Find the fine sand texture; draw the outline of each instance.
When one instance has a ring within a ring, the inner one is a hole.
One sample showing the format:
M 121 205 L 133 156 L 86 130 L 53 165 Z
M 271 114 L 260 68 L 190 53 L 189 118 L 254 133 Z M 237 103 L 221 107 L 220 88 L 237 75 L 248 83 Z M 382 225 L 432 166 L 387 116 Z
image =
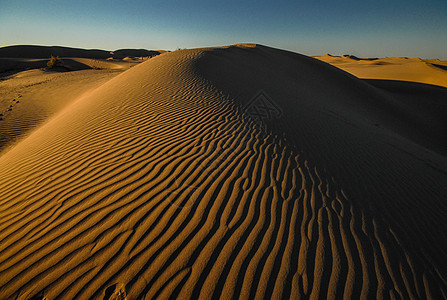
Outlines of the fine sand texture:
M 0 156 L 0 299 L 152 299 L 156 298 L 203 299 L 443 299 L 447 297 L 447 177 L 446 138 L 447 88 L 403 82 L 364 81 L 328 64 L 306 56 L 263 46 L 246 44 L 219 48 L 181 50 L 157 56 L 133 67 L 73 101 L 47 122 Z
M 329 54 L 314 57 L 318 59 L 331 64 L 352 74 L 360 78 L 371 79 L 384 79 L 406 81 L 416 82 L 442 86 L 447 88 L 447 61 L 443 61 L 436 59 L 427 59 L 399 57 L 373 58 L 364 59 L 349 55 L 339 56 L 333 56 Z

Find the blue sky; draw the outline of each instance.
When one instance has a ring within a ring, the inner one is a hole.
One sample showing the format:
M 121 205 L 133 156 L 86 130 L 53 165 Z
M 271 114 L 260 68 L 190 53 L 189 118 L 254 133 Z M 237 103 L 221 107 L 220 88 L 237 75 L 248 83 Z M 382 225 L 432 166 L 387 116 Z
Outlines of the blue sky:
M 329 53 L 337 55 L 350 54 L 366 57 L 399 56 L 447 59 L 447 0 L 397 0 L 353 1 L 349 0 L 241 1 L 205 1 L 201 0 L 179 1 L 168 0 L 158 1 L 46 1 L 0 0 L 0 46 L 19 44 L 56 45 L 113 50 L 120 48 L 172 49 L 225 45 L 244 42 L 258 43 L 310 55 Z

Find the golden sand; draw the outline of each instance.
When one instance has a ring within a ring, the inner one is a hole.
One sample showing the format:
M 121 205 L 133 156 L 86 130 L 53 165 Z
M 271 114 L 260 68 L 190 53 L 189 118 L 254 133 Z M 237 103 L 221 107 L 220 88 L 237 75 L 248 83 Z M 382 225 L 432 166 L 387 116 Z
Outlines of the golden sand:
M 440 299 L 447 297 L 447 164 L 445 142 L 446 88 L 398 82 L 364 81 L 316 59 L 268 47 L 239 45 L 235 47 L 183 50 L 162 54 L 125 71 L 74 99 L 50 119 L 0 156 L 0 298 L 28 299 L 36 295 L 50 299 L 143 299 L 163 298 L 200 299 L 262 298 L 289 299 L 427 298 Z

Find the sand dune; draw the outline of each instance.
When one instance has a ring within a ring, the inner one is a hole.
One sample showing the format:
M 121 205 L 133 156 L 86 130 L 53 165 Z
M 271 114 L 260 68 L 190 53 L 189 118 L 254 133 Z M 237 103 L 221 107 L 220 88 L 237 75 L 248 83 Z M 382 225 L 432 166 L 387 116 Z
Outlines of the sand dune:
M 10 46 L 0 47 L 0 57 L 19 58 L 47 58 L 51 56 L 70 57 L 105 59 L 110 56 L 110 51 L 102 50 L 92 50 L 76 48 L 65 47 L 57 46 L 46 46 L 24 45 L 16 45 Z
M 126 59 L 97 59 L 73 57 L 64 57 L 62 60 L 62 64 L 59 71 L 76 71 L 90 69 L 128 69 L 135 64 L 129 64 L 130 62 L 139 63 L 145 60 L 149 59 L 149 57 L 134 57 Z M 0 58 L 0 79 L 10 76 L 23 71 L 35 69 L 42 69 L 47 67 L 47 63 L 50 59 L 49 57 L 44 59 L 22 58 Z
M 113 51 L 99 50 L 93 50 L 56 46 L 42 46 L 16 45 L 10 46 L 0 47 L 0 76 L 10 75 L 22 71 L 32 69 L 44 68 L 49 60 L 51 56 L 58 56 L 63 58 L 63 67 L 69 71 L 89 69 L 91 68 L 98 69 L 112 69 L 123 68 L 122 58 L 129 58 L 127 62 L 132 61 L 136 61 L 140 62 L 163 53 L 163 50 L 129 49 L 121 49 Z M 126 68 L 126 63 L 123 67 Z
M 125 58 L 126 57 L 151 57 L 156 56 L 162 53 L 162 50 L 156 50 L 136 49 L 120 49 L 112 52 L 114 58 L 121 59 Z
M 71 60 L 84 65 L 87 66 L 92 69 L 100 69 L 113 70 L 122 69 L 126 70 L 135 65 L 130 63 L 119 60 L 112 60 L 114 61 L 108 60 L 99 59 L 79 58 L 71 58 L 69 61 Z M 65 66 L 67 63 L 66 64 L 67 59 L 63 59 Z M 137 62 L 141 62 L 141 60 L 137 60 Z
M 0 58 L 0 148 L 0 153 L 17 142 L 56 113 L 66 105 L 88 91 L 102 84 L 113 77 L 143 61 L 141 58 L 124 61 L 118 58 L 113 60 L 69 57 L 64 57 L 61 61 L 61 66 L 54 69 L 46 69 L 49 59 L 11 58 Z
M 63 65 L 62 72 L 45 71 L 34 69 L 24 71 L 20 69 L 13 69 L 3 75 L 0 82 L 0 153 L 17 142 L 68 104 L 89 90 L 99 86 L 120 73 L 136 65 L 136 63 L 120 62 L 113 62 L 80 58 L 63 59 Z M 33 68 L 38 68 L 37 63 L 41 63 L 43 68 L 48 60 L 38 60 L 16 59 L 22 63 L 18 66 L 27 66 Z M 70 70 L 76 72 L 66 72 Z
M 70 57 L 100 59 L 106 59 L 112 56 L 113 58 L 121 59 L 127 56 L 134 57 L 152 57 L 163 53 L 160 51 L 141 49 L 122 49 L 111 51 L 94 49 L 86 49 L 66 47 L 56 46 L 46 46 L 24 45 L 15 45 L 11 46 L 0 47 L 0 57 L 15 58 L 41 58 L 45 59 L 51 56 Z
M 435 59 L 405 58 L 407 57 L 392 57 L 368 59 L 361 59 L 351 56 L 333 56 L 326 54 L 327 55 L 317 56 L 315 58 L 331 64 L 348 72 L 360 78 L 371 79 L 382 79 L 408 81 L 423 83 L 447 87 L 447 61 L 442 61 Z
M 439 115 L 445 110 L 446 89 L 427 86 L 413 86 L 363 81 L 321 61 L 289 52 L 256 45 L 237 45 L 232 47 L 180 50 L 155 57 L 120 74 L 89 93 L 78 98 L 52 119 L 0 157 L 0 298 L 101 299 L 181 298 L 186 299 L 274 298 L 281 299 L 389 298 L 438 299 L 447 298 L 447 160 L 443 148 L 447 121 Z M 405 101 L 404 92 L 430 89 L 430 100 L 422 92 Z

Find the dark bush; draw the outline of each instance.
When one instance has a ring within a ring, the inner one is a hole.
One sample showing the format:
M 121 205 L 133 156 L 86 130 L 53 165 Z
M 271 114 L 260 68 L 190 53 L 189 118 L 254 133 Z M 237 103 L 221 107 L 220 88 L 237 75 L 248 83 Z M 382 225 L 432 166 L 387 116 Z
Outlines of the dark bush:
M 62 62 L 60 58 L 58 57 L 51 56 L 50 62 L 49 60 L 47 63 L 47 68 L 51 69 L 52 68 L 59 66 L 61 66 Z

